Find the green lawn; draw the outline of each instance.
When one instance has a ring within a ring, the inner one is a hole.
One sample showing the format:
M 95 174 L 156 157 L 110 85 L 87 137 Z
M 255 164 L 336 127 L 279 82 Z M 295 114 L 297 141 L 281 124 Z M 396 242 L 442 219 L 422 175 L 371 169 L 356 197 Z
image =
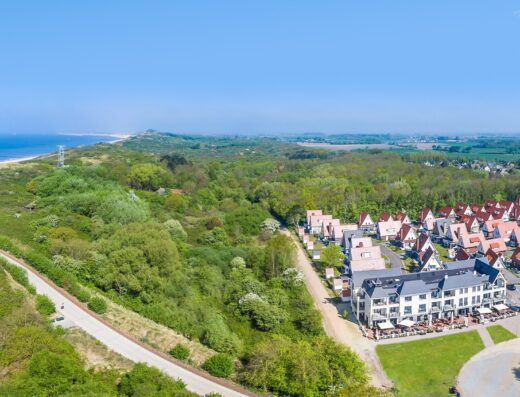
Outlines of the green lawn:
M 449 396 L 448 389 L 454 384 L 455 379 L 464 363 L 485 347 L 477 331 L 471 331 L 453 335 L 431 338 L 410 342 L 382 345 L 378 345 L 376 350 L 384 369 L 389 377 L 395 383 L 399 397 L 428 397 Z
M 448 256 L 448 249 L 437 243 L 433 243 L 434 246 L 439 254 L 439 255 L 441 259 L 442 260 L 446 262 L 453 261 L 453 259 L 450 259 Z
M 511 332 L 500 325 L 495 325 L 487 327 L 487 330 L 495 344 L 510 340 L 516 338 L 516 336 Z

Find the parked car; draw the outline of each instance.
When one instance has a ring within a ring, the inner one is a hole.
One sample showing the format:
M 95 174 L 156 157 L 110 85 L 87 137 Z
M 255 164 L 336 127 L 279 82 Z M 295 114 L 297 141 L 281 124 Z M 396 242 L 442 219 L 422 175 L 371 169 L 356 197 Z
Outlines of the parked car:
M 507 287 L 507 289 L 511 291 L 515 291 L 517 289 L 515 284 L 508 284 Z

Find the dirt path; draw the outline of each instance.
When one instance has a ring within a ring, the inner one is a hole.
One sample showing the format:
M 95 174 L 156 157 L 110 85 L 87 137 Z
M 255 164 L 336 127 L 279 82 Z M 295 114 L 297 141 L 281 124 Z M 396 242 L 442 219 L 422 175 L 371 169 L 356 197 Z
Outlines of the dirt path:
M 338 342 L 347 346 L 357 353 L 363 360 L 371 373 L 371 382 L 374 386 L 381 387 L 391 387 L 392 383 L 388 378 L 382 368 L 375 351 L 375 342 L 370 341 L 362 335 L 357 325 L 340 317 L 337 308 L 326 299 L 330 297 L 320 278 L 314 270 L 309 259 L 297 238 L 285 229 L 283 233 L 290 235 L 297 245 L 297 261 L 298 267 L 304 272 L 307 287 L 313 298 L 315 304 L 322 315 L 325 332 Z

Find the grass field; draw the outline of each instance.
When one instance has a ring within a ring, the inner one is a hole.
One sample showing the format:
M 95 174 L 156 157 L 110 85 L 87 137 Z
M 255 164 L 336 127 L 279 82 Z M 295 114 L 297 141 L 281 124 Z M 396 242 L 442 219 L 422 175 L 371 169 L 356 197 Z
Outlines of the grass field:
M 511 332 L 500 325 L 495 325 L 487 327 L 487 330 L 495 344 L 507 341 L 516 338 L 516 336 Z
M 477 331 L 471 331 L 452 335 L 425 339 L 417 341 L 377 346 L 376 350 L 384 369 L 389 377 L 395 383 L 399 397 L 430 397 L 449 396 L 448 389 L 455 383 L 455 379 L 464 363 L 485 347 Z

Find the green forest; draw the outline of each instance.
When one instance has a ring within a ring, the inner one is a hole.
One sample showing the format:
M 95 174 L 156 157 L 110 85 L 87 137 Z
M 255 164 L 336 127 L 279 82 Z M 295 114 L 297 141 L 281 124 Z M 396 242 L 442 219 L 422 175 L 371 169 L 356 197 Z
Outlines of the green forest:
M 227 377 L 257 391 L 286 396 L 375 396 L 388 394 L 368 386 L 369 376 L 359 356 L 324 335 L 321 319 L 303 283 L 302 275 L 295 267 L 295 245 L 279 228 L 295 225 L 303 219 L 306 209 L 321 208 L 346 221 L 356 221 L 360 211 L 367 210 L 374 214 L 384 209 L 388 211 L 407 210 L 413 217 L 424 205 L 435 209 L 458 201 L 481 202 L 488 198 L 513 198 L 520 189 L 520 176 L 499 177 L 451 168 L 433 168 L 407 162 L 398 153 L 338 153 L 309 150 L 274 139 L 185 137 L 172 134 L 147 133 L 114 145 L 103 144 L 67 151 L 66 167 L 57 169 L 53 158 L 40 159 L 0 169 L 0 247 L 19 256 L 91 307 L 103 310 L 90 291 L 97 293 L 211 348 L 217 354 L 201 367 L 218 376 Z M 87 373 L 83 369 L 84 382 L 101 382 L 109 394 L 124 391 L 110 389 L 112 375 Z M 17 388 L 19 377 L 32 377 L 31 373 L 21 369 L 7 384 Z M 41 325 L 50 338 L 60 338 Z M 179 348 L 174 354 L 188 354 Z M 0 375 L 5 362 L 0 360 Z

